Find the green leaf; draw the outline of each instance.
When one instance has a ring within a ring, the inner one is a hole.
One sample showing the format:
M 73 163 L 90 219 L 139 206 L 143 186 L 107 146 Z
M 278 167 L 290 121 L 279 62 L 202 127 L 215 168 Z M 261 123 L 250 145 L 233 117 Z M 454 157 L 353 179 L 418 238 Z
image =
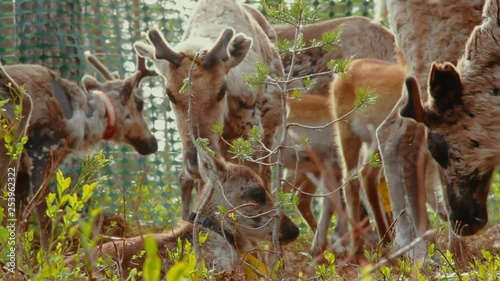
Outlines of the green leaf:
M 251 130 L 249 132 L 249 141 L 254 144 L 261 140 L 261 133 L 260 129 L 256 126 L 253 126 Z
M 189 78 L 187 77 L 183 79 L 183 83 L 180 89 L 179 90 L 179 94 L 181 94 L 185 93 L 185 92 L 187 89 L 189 85 Z
M 377 98 L 378 97 L 371 92 L 373 91 L 366 87 L 361 87 L 357 89 L 356 90 L 356 98 L 354 106 L 357 107 L 362 108 L 366 108 L 371 106 L 376 103 Z
M 194 270 L 194 266 L 187 261 L 183 260 L 183 261 L 178 262 L 171 267 L 167 272 L 166 276 L 166 280 L 171 281 L 180 281 L 189 280 L 189 278 L 188 278 L 193 270 Z
M 295 88 L 294 87 L 291 91 L 290 96 L 289 94 L 289 99 L 295 99 L 299 100 L 301 99 L 303 94 L 299 89 Z
M 224 125 L 221 123 L 214 123 L 211 128 L 212 131 L 217 134 L 220 135 L 223 133 Z
M 334 253 L 333 253 L 329 251 L 325 251 L 324 254 L 325 259 L 327 260 L 330 265 L 333 265 L 335 261 L 335 257 Z
M 251 144 L 251 142 L 241 137 L 237 137 L 230 145 L 229 152 L 234 155 L 236 156 L 234 157 L 242 160 L 249 159 L 254 152 L 254 150 Z
M 228 212 L 227 208 L 223 205 L 218 205 L 217 208 L 217 212 L 222 215 L 224 215 Z
M 254 89 L 256 89 L 260 87 L 260 86 L 264 84 L 266 76 L 269 74 L 269 68 L 266 63 L 261 62 L 257 62 L 253 73 L 249 75 L 242 73 L 242 77 L 247 84 Z
M 370 157 L 369 164 L 370 162 L 370 165 L 376 168 L 378 168 L 382 166 L 381 160 L 378 153 L 373 153 Z
M 63 193 L 68 189 L 71 183 L 71 178 L 69 177 L 65 178 L 62 171 L 59 168 L 56 173 L 57 186 L 58 196 L 61 197 L 62 197 Z
M 211 156 L 213 157 L 217 154 L 209 147 L 209 140 L 206 138 L 198 138 L 196 141 L 199 146 L 206 152 Z
M 5 100 L 0 100 L 0 108 L 4 106 L 4 105 L 10 101 L 10 99 L 3 99 Z
M 145 237 L 144 241 L 146 254 L 146 258 L 144 262 L 143 268 L 144 280 L 147 281 L 155 281 L 159 280 L 160 276 L 161 264 L 161 260 L 158 255 L 158 251 L 157 244 L 154 238 L 149 235 Z

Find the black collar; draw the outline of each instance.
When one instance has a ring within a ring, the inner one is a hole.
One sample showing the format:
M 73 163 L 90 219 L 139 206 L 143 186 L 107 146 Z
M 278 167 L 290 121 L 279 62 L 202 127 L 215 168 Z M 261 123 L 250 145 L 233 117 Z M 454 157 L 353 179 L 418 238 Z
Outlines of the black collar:
M 200 225 L 213 231 L 223 237 L 234 247 L 236 248 L 235 239 L 235 238 L 234 234 L 229 232 L 230 231 L 223 230 L 221 229 L 220 224 L 221 223 L 215 222 L 211 219 L 209 217 L 203 216 L 198 221 Z M 195 217 L 196 219 L 197 213 L 195 212 L 191 212 L 188 217 L 187 220 L 189 222 L 194 223 Z

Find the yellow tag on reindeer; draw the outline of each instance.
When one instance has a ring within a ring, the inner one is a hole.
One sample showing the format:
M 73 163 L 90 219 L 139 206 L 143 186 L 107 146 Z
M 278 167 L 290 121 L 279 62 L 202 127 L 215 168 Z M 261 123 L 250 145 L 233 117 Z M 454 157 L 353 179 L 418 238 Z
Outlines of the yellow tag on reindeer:
M 244 253 L 243 252 L 244 260 L 243 258 L 244 268 L 244 272 L 247 280 L 255 280 L 262 276 L 266 276 L 269 274 L 268 273 L 266 265 L 254 256 L 248 252 Z
M 384 209 L 386 212 L 390 212 L 392 211 L 392 207 L 387 183 L 385 178 L 382 178 L 379 185 L 379 193 L 381 196 L 382 201 L 384 208 Z

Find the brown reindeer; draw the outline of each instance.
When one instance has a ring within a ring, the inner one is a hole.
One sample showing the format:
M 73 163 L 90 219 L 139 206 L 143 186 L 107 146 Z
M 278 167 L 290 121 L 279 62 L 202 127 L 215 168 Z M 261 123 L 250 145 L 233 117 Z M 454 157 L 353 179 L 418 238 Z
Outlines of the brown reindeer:
M 209 140 L 209 146 L 215 153 L 217 158 L 232 159 L 232 155 L 228 151 L 230 143 L 237 138 L 242 137 L 246 138 L 253 127 L 259 128 L 262 134 L 264 146 L 271 147 L 275 130 L 281 123 L 280 90 L 273 85 L 268 84 L 253 88 L 245 83 L 241 73 L 249 75 L 255 72 L 256 62 L 263 62 L 269 69 L 269 75 L 275 77 L 283 77 L 283 71 L 279 55 L 267 35 L 246 8 L 230 0 L 222 0 L 212 1 L 204 0 L 199 2 L 192 13 L 181 42 L 172 49 L 159 31 L 155 29 L 148 31 L 148 38 L 151 44 L 136 42 L 134 46 L 138 54 L 154 61 L 159 72 L 166 80 L 166 93 L 173 108 L 183 147 L 183 156 L 185 168 L 180 177 L 183 206 L 183 217 L 186 217 L 194 179 L 199 179 L 197 152 L 192 140 L 203 138 Z M 270 178 L 270 167 L 245 160 L 244 164 L 250 166 L 262 176 L 265 186 L 269 188 Z M 211 129 L 216 124 L 224 124 L 222 136 Z M 263 149 L 256 149 L 256 157 L 263 156 Z M 189 85 L 186 92 L 181 91 Z
M 212 184 L 214 191 L 203 214 L 193 214 L 200 217 L 199 233 L 209 233 L 208 238 L 201 246 L 201 257 L 210 271 L 241 271 L 247 252 L 252 249 L 251 239 L 271 242 L 275 218 L 274 203 L 271 195 L 264 186 L 263 181 L 253 170 L 245 166 L 227 163 L 215 158 L 211 166 L 206 164 L 198 169 L 205 183 L 199 202 L 204 199 L 206 192 Z M 144 257 L 132 258 L 139 255 L 144 249 L 144 235 L 108 242 L 93 249 L 89 255 L 93 262 L 99 257 L 112 260 L 119 268 L 124 277 L 128 276 L 128 272 L 134 267 L 142 268 Z M 177 251 L 179 238 L 183 246 L 188 242 L 193 243 L 193 225 L 192 221 L 194 217 L 190 217 L 189 222 L 183 222 L 179 228 L 156 234 L 149 234 L 156 242 L 162 261 L 162 276 L 167 272 L 174 262 L 167 257 L 167 250 Z M 278 236 L 281 244 L 286 244 L 295 240 L 298 236 L 299 229 L 282 210 Z M 218 213 L 222 206 L 235 216 L 231 217 Z M 74 256 L 66 261 L 74 267 L 77 262 Z M 84 255 L 79 258 L 84 260 Z
M 500 0 L 488 0 L 483 7 L 483 23 L 475 27 L 466 45 L 464 54 L 460 59 L 456 68 L 450 63 L 432 64 L 428 80 L 429 99 L 422 106 L 418 82 L 413 78 L 409 78 L 408 85 L 409 100 L 400 112 L 403 117 L 410 117 L 427 127 L 427 143 L 430 153 L 444 173 L 447 194 L 451 212 L 449 216 L 452 229 L 459 235 L 473 235 L 480 231 L 488 223 L 487 198 L 493 173 L 500 162 L 499 144 L 500 140 L 500 116 L 499 112 L 500 98 Z
M 408 103 L 408 94 L 403 94 L 396 106 L 377 130 L 377 138 L 380 145 L 381 157 L 384 164 L 384 172 L 393 202 L 393 216 L 400 216 L 395 225 L 395 248 L 406 246 L 418 236 L 422 235 L 428 229 L 429 221 L 424 202 L 429 199 L 424 191 L 427 186 L 426 182 L 431 181 L 436 186 L 440 186 L 441 176 L 437 166 L 427 151 L 427 140 L 424 126 L 400 115 L 401 110 Z M 400 55 L 406 62 L 408 75 L 415 76 L 421 86 L 427 85 L 427 80 L 429 67 L 433 61 L 449 61 L 455 63 L 462 53 L 467 39 L 474 26 L 480 23 L 481 19 L 480 13 L 484 0 L 462 1 L 452 1 L 448 0 L 432 1 L 411 0 L 407 1 L 389 0 L 378 0 L 376 6 L 386 8 L 386 12 L 391 28 L 395 35 Z M 426 257 L 427 247 L 426 242 L 422 242 L 409 252 L 410 257 L 421 260 Z M 428 99 L 427 95 L 421 95 L 423 103 Z M 420 88 L 420 92 L 425 93 L 425 89 Z M 384 10 L 377 8 L 380 12 Z
M 26 203 L 28 198 L 32 199 L 23 214 L 21 222 L 26 223 L 26 215 L 35 207 L 41 227 L 41 242 L 44 248 L 49 248 L 49 233 L 51 226 L 45 212 L 47 208 L 45 198 L 50 176 L 68 155 L 75 152 L 87 152 L 102 140 L 106 140 L 132 145 L 139 154 L 147 155 L 157 151 L 157 142 L 150 130 L 142 113 L 144 101 L 134 93 L 143 77 L 155 74 L 146 69 L 144 59 L 138 57 L 136 73 L 124 80 L 115 77 L 91 55 L 87 59 L 97 67 L 108 81 L 101 83 L 86 74 L 82 80 L 85 91 L 76 84 L 62 78 L 54 72 L 43 66 L 26 64 L 4 66 L 5 70 L 16 83 L 24 87 L 36 106 L 32 112 L 27 133 L 28 138 L 17 175 L 16 184 L 16 211 L 20 208 L 22 202 Z

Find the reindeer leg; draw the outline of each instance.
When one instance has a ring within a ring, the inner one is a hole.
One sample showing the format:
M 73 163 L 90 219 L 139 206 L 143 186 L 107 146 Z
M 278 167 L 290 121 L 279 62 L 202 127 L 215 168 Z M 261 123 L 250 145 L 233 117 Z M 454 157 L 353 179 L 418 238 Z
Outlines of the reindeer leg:
M 30 200 L 34 200 L 35 206 L 35 212 L 37 216 L 39 224 L 40 230 L 40 240 L 41 244 L 44 249 L 49 249 L 49 244 L 50 232 L 52 228 L 50 220 L 46 215 L 47 205 L 45 199 L 47 193 L 46 186 L 49 180 L 44 178 L 45 172 L 50 160 L 50 153 L 45 153 L 41 155 L 35 154 L 37 159 L 32 158 L 33 164 L 33 168 L 31 173 L 31 177 Z M 34 198 L 40 188 L 42 193 Z
M 376 168 L 371 166 L 364 166 L 360 171 L 360 177 L 361 185 L 367 197 L 369 207 L 374 218 L 377 229 L 378 237 L 382 240 L 382 244 L 388 244 L 390 241 L 390 236 L 387 232 L 389 227 L 386 225 L 385 216 L 384 212 L 381 207 L 381 200 L 379 196 L 378 186 L 379 180 L 379 174 L 380 168 Z
M 31 134 L 26 147 L 27 152 L 31 161 L 32 168 L 30 177 L 31 181 L 30 196 L 30 204 L 35 204 L 35 210 L 40 226 L 40 238 L 41 244 L 44 249 L 49 249 L 49 244 L 50 232 L 52 229 L 51 221 L 46 214 L 47 206 L 45 198 L 48 192 L 47 188 L 49 184 L 51 176 L 53 172 L 53 167 L 58 167 L 60 156 L 52 153 L 65 148 L 57 148 L 60 139 L 43 136 L 37 132 Z M 25 214 L 23 217 L 27 217 Z
M 426 205 L 425 175 L 427 154 L 426 135 L 424 126 L 415 123 L 414 132 L 411 136 L 405 135 L 402 152 L 406 158 L 403 167 L 403 174 L 405 181 L 405 185 L 408 203 L 411 206 L 409 214 L 411 220 L 415 228 L 417 237 L 420 237 L 429 227 L 429 219 L 427 214 Z M 423 241 L 414 248 L 414 256 L 415 260 L 422 261 L 426 258 L 427 248 L 427 243 Z
M 300 213 L 307 223 L 313 232 L 316 232 L 317 227 L 317 223 L 313 213 L 312 205 L 312 201 L 313 197 L 309 195 L 308 194 L 315 194 L 317 186 L 308 179 L 304 173 L 300 173 L 297 186 L 299 186 L 301 191 L 308 193 L 306 194 L 299 192 L 298 199 L 298 205 L 297 207 Z
M 360 214 L 360 206 L 361 202 L 360 197 L 360 184 L 357 179 L 353 179 L 345 183 L 344 190 L 344 194 L 346 202 L 348 217 L 351 223 L 351 229 L 352 233 L 351 238 L 351 249 L 350 258 L 359 259 L 363 257 L 363 240 L 359 232 L 361 219 Z M 337 123 L 340 140 L 338 144 L 340 149 L 339 150 L 343 165 L 343 180 L 348 181 L 357 168 L 358 164 L 361 146 L 362 145 L 361 141 L 354 133 L 348 124 L 341 122 Z
M 192 198 L 192 192 L 194 188 L 195 184 L 195 180 L 188 176 L 184 170 L 182 170 L 179 174 L 178 178 L 180 186 L 181 191 L 182 209 L 181 217 L 184 219 L 187 219 L 189 215 L 190 211 L 190 205 Z

